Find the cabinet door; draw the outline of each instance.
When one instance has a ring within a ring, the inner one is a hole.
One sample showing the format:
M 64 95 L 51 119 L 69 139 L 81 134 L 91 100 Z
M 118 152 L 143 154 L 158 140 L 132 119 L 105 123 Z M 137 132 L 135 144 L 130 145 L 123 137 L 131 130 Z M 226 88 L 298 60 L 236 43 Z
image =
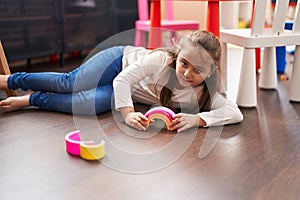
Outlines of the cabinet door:
M 108 6 L 109 0 L 65 0 L 64 17 L 64 31 L 65 51 L 67 52 L 76 50 L 89 49 L 95 47 L 109 36 Z
M 59 51 L 61 48 L 59 40 L 58 27 L 54 17 L 55 9 L 55 5 L 54 0 L 0 0 L 0 37 L 8 60 L 22 59 L 45 55 Z
M 110 3 L 111 3 L 110 10 L 110 16 L 111 24 L 110 22 L 111 29 L 114 34 L 133 29 L 135 28 L 135 22 L 138 18 L 137 5 L 137 0 L 111 0 Z

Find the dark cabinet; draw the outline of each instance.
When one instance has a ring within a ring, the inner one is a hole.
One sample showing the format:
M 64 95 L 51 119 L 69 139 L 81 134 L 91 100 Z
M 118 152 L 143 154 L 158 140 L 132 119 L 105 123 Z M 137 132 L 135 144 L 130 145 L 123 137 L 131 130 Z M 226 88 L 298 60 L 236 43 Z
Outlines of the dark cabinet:
M 132 29 L 134 29 L 134 25 L 136 20 L 138 19 L 137 4 L 137 0 L 110 0 L 111 4 L 111 7 L 109 15 L 110 15 L 110 20 L 113 25 L 110 30 L 114 33 L 118 33 Z
M 21 58 L 34 57 L 54 53 L 60 51 L 61 45 L 59 23 L 57 23 L 56 14 L 56 6 L 54 1 L 48 0 L 0 0 L 0 39 L 3 45 L 8 60 L 23 59 Z
M 110 21 L 108 11 L 110 0 L 68 0 L 70 1 L 65 1 L 63 15 L 63 25 L 64 47 L 64 51 L 74 51 L 93 47 L 108 37 L 110 33 L 109 28 L 110 25 L 109 22 Z
M 0 39 L 4 47 L 8 61 L 20 59 L 29 59 L 35 57 L 48 55 L 58 53 L 62 55 L 67 52 L 78 51 L 92 48 L 110 36 L 126 29 L 130 29 L 134 28 L 134 22 L 137 18 L 136 0 L 129 0 L 129 5 L 126 0 L 0 0 Z

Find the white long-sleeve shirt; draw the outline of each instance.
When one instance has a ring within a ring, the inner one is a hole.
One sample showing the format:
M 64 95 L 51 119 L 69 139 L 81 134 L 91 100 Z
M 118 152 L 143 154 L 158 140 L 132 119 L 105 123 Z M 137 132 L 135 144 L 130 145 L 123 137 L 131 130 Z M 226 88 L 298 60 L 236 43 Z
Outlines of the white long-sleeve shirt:
M 163 51 L 153 51 L 140 47 L 127 46 L 124 50 L 122 62 L 122 70 L 114 80 L 113 84 L 115 100 L 115 106 L 116 110 L 123 107 L 133 107 L 134 102 L 137 102 L 151 105 L 160 103 L 159 98 L 155 89 L 155 85 L 162 77 L 166 76 L 167 71 L 165 69 L 168 58 L 168 54 Z M 225 98 L 218 93 L 213 96 L 211 110 L 207 112 L 201 112 L 197 114 L 205 121 L 207 126 L 216 126 L 234 123 L 237 123 L 243 120 L 243 116 L 236 104 Z M 202 86 L 198 86 L 191 89 L 189 87 L 182 89 L 173 89 L 172 103 L 176 107 L 188 107 L 191 111 L 199 110 L 197 100 L 197 93 L 202 93 Z M 168 80 L 164 80 L 159 83 L 163 84 Z

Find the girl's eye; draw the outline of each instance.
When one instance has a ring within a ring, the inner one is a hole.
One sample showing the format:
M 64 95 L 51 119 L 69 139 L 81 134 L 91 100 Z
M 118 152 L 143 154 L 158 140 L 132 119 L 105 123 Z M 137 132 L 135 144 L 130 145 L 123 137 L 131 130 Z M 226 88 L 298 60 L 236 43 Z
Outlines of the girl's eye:
M 184 61 L 181 61 L 181 65 L 184 67 L 188 67 L 188 63 Z

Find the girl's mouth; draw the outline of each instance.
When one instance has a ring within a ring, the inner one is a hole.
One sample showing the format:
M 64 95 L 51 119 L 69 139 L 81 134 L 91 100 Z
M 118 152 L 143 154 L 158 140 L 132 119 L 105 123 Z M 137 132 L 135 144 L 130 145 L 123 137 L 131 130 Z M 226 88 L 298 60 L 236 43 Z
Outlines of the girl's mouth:
M 192 82 L 192 80 L 188 80 L 183 77 L 184 76 L 179 76 L 180 82 L 185 86 L 190 86 Z

